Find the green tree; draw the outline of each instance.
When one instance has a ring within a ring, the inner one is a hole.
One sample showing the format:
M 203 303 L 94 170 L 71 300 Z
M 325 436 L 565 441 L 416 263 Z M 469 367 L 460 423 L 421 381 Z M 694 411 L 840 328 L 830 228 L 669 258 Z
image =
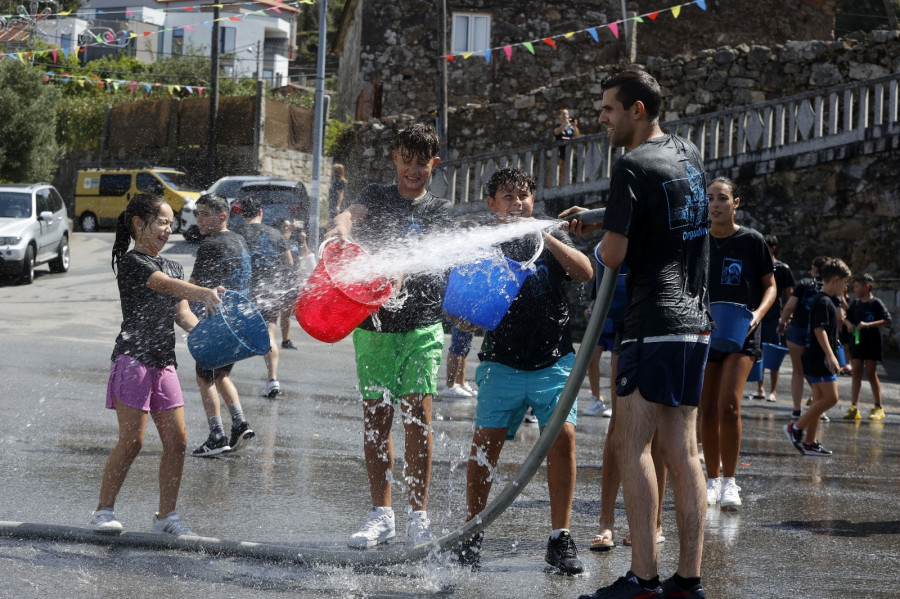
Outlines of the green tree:
M 44 85 L 42 73 L 15 60 L 3 59 L 0 63 L 0 178 L 7 181 L 22 182 L 49 180 L 56 169 L 59 151 L 56 139 L 56 119 L 55 104 L 60 95 L 57 87 Z

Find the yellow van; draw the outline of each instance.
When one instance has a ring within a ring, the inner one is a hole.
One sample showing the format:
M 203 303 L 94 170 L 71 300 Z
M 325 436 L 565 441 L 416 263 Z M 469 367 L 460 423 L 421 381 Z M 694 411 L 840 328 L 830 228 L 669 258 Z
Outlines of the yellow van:
M 163 195 L 175 213 L 173 232 L 180 231 L 184 222 L 182 210 L 187 202 L 191 207 L 201 194 L 188 181 L 188 176 L 183 172 L 174 169 L 153 167 L 141 169 L 91 169 L 78 171 L 77 176 L 75 196 L 75 221 L 83 232 L 94 232 L 102 226 L 114 226 L 117 218 L 135 194 L 145 192 Z

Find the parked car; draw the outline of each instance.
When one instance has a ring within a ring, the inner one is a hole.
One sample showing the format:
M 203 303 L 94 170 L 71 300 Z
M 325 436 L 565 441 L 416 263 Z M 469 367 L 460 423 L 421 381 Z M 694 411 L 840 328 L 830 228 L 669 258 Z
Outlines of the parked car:
M 85 169 L 78 172 L 76 181 L 75 210 L 76 222 L 84 232 L 95 232 L 102 226 L 114 226 L 117 218 L 134 195 L 141 192 L 154 193 L 163 196 L 172 208 L 175 214 L 173 232 L 182 231 L 183 208 L 188 201 L 197 199 L 200 194 L 192 185 L 186 173 L 169 168 L 154 167 L 139 169 Z
M 257 175 L 234 175 L 220 178 L 202 194 L 219 193 L 226 198 L 230 207 L 236 198 L 242 185 L 247 182 L 263 182 L 283 179 Z M 185 204 L 183 211 L 189 211 L 190 217 L 183 216 L 184 229 L 183 233 L 185 240 L 191 243 L 199 243 L 203 238 L 196 225 L 196 201 Z M 190 218 L 192 222 L 188 222 Z
M 48 183 L 0 185 L 0 270 L 4 275 L 16 277 L 21 283 L 30 284 L 34 279 L 34 267 L 48 262 L 51 272 L 62 273 L 68 271 L 70 262 L 68 217 L 64 202 L 56 189 Z
M 278 179 L 270 179 L 266 181 L 255 181 L 243 183 L 236 198 L 232 203 L 228 225 L 229 229 L 240 232 L 244 225 L 244 219 L 242 215 L 242 200 L 249 196 L 256 196 L 261 200 L 264 224 L 272 225 L 281 219 L 286 218 L 302 221 L 307 226 L 309 207 L 309 198 L 306 188 L 301 182 Z

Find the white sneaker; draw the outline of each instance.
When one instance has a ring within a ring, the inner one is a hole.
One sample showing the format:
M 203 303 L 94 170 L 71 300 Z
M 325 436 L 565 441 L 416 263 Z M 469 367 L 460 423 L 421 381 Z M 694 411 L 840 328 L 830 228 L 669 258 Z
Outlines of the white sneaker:
M 722 478 L 707 479 L 707 504 L 712 505 L 717 503 L 721 500 L 722 494 Z
M 470 393 L 473 397 L 477 395 L 477 391 L 473 388 L 469 382 L 465 382 L 462 386 L 462 388 Z
M 158 519 L 158 513 L 154 515 L 152 526 L 152 532 L 184 536 L 200 536 L 188 528 L 178 517 L 177 513 L 174 511 L 168 514 L 164 519 Z
M 408 546 L 413 547 L 434 542 L 435 538 L 432 530 L 431 523 L 425 511 L 412 512 L 407 521 L 406 532 Z
M 607 408 L 602 412 L 602 416 L 605 418 L 611 418 L 612 414 L 612 408 L 610 407 L 608 408 Z
M 104 533 L 120 533 L 123 529 L 123 525 L 116 519 L 113 508 L 103 508 L 92 512 L 89 524 L 89 528 L 96 531 Z
M 265 391 L 263 395 L 264 397 L 273 398 L 281 393 L 280 385 L 277 379 L 270 379 L 266 384 Z
M 451 387 L 445 387 L 440 393 L 440 397 L 447 399 L 467 399 L 474 396 L 461 385 L 455 385 Z
M 742 502 L 739 493 L 741 489 L 737 486 L 734 478 L 724 478 L 722 483 L 721 500 L 721 505 L 723 508 L 728 507 L 737 507 L 742 505 Z
M 528 409 L 524 417 L 524 422 L 530 424 L 537 424 L 538 420 L 532 409 L 533 408 L 528 408 Z
M 591 404 L 586 407 L 583 411 L 583 416 L 597 416 L 601 414 L 606 408 L 605 404 L 602 399 L 592 396 L 592 400 Z
M 395 522 L 394 513 L 391 508 L 381 514 L 376 508 L 372 508 L 366 520 L 358 531 L 351 536 L 348 541 L 348 547 L 362 549 L 366 549 L 385 542 L 390 539 L 395 537 Z

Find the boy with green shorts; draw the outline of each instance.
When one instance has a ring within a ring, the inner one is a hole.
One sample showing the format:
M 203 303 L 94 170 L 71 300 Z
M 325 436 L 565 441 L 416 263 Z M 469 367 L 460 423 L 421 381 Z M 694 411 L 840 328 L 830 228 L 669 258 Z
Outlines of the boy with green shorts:
M 404 300 L 393 306 L 383 306 L 361 324 L 353 333 L 358 379 L 364 403 L 364 450 L 372 507 L 364 524 L 347 542 L 350 547 L 364 549 L 383 543 L 396 535 L 390 483 L 393 452 L 391 430 L 395 405 L 400 405 L 405 433 L 405 476 L 408 486 L 407 542 L 411 547 L 434 540 L 426 510 L 433 446 L 432 427 L 432 399 L 437 390 L 437 379 L 443 346 L 442 303 L 445 281 L 442 273 L 406 276 L 400 283 Z M 449 201 L 434 196 L 425 187 L 437 162 L 438 142 L 433 126 L 414 124 L 399 131 L 392 145 L 398 183 L 391 185 L 371 184 L 362 190 L 352 205 L 334 218 L 334 226 L 325 236 L 348 240 L 351 235 L 369 249 L 406 237 L 415 236 L 452 226 Z
M 554 411 L 574 363 L 574 352 L 569 324 L 569 311 L 564 282 L 573 280 L 583 282 L 589 281 L 593 274 L 589 258 L 573 246 L 566 233 L 557 228 L 551 231 L 539 230 L 544 246 L 535 264 L 535 272 L 527 277 L 508 311 L 495 330 L 486 332 L 479 357 L 481 362 L 476 372 L 478 399 L 472 444 L 467 469 L 467 520 L 476 517 L 486 506 L 499 456 L 505 441 L 513 438 L 528 408 L 532 409 L 542 431 Z M 544 560 L 565 574 L 578 574 L 584 570 L 569 530 L 575 483 L 575 429 L 577 408 L 574 404 L 547 457 L 547 481 L 549 490 L 551 532 Z M 487 205 L 500 223 L 532 218 L 535 181 L 521 169 L 503 168 L 493 174 L 488 185 Z M 525 261 L 536 252 L 533 235 L 500 244 L 503 254 L 515 260 Z M 459 563 L 475 566 L 479 563 L 483 536 L 481 532 L 455 549 Z

